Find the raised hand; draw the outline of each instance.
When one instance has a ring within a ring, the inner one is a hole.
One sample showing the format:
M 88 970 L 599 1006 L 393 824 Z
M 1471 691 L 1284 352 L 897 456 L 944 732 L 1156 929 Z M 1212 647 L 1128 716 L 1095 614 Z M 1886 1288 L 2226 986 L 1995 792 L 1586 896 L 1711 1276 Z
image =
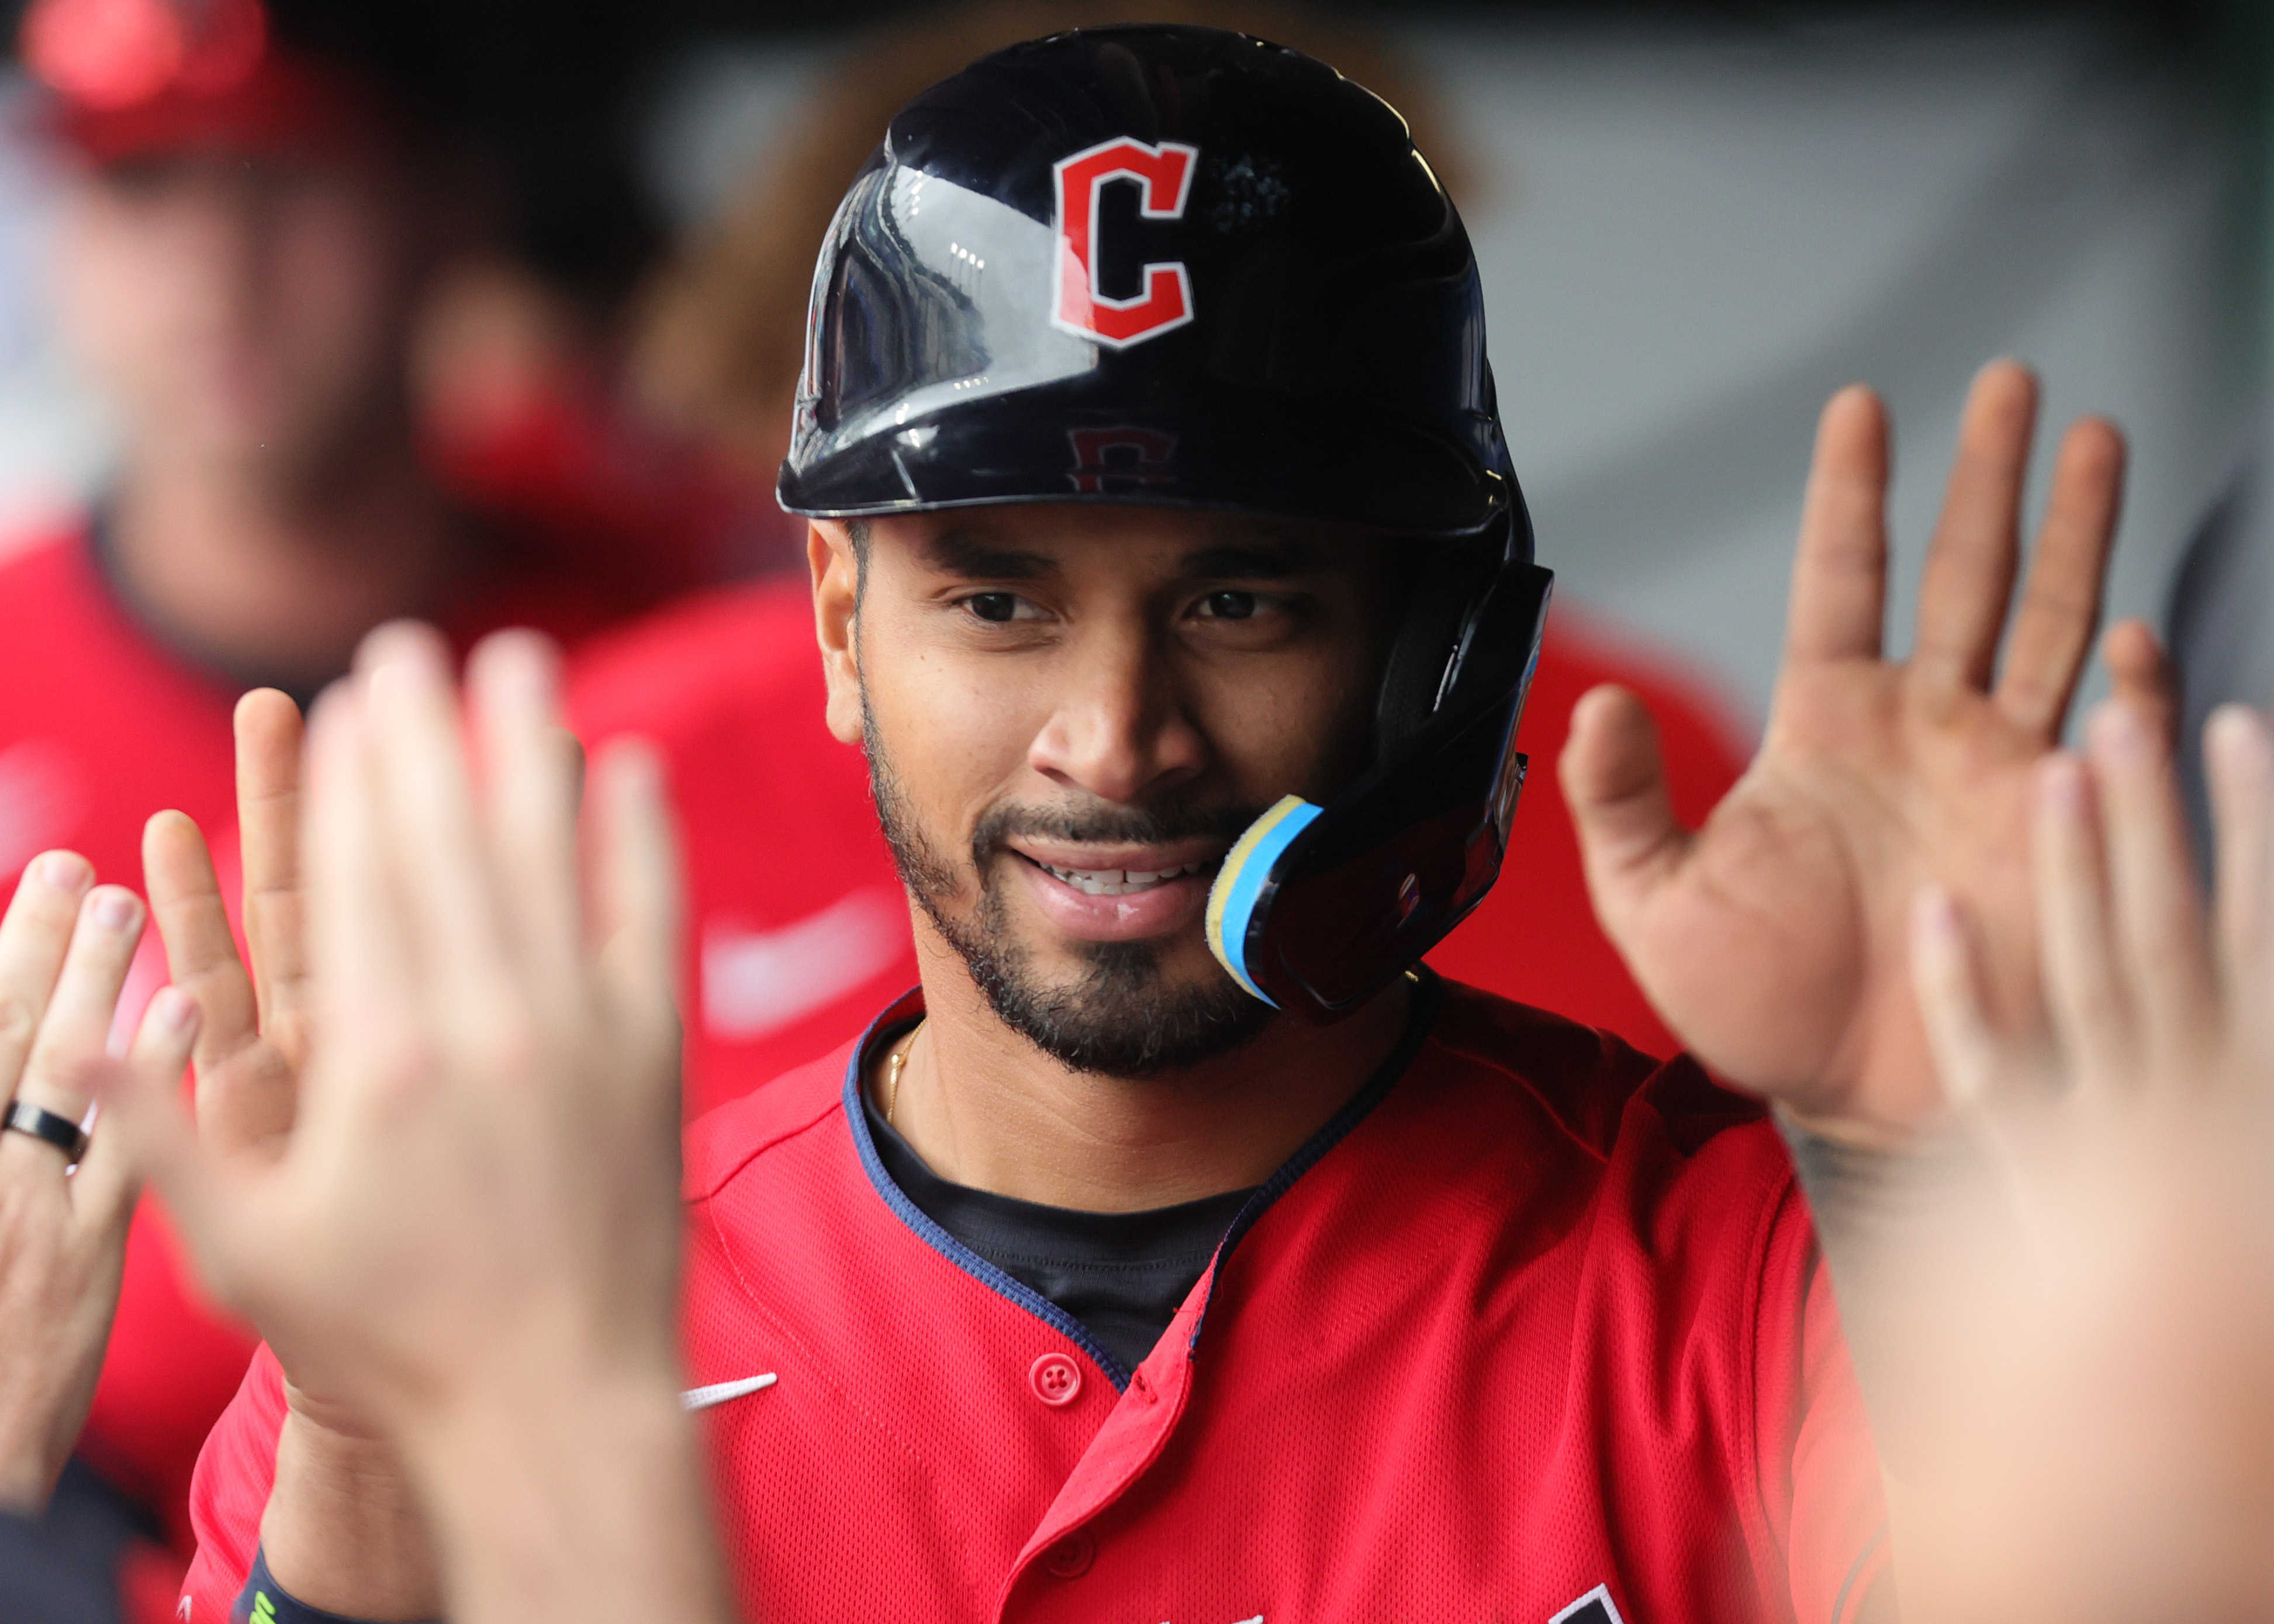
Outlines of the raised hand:
M 2204 742 L 2219 841 L 2215 928 L 2199 899 L 2163 718 L 2119 703 L 2093 718 L 2085 760 L 2055 756 L 2038 775 L 2033 853 L 2048 1020 L 2022 1031 L 1992 1018 L 1986 998 L 1997 950 L 1941 892 L 1922 898 L 1913 934 L 1917 986 L 1940 1072 L 1958 1104 L 1956 1131 L 1983 1147 L 1989 1187 L 1955 1191 L 1963 1215 L 1942 1246 L 1877 1262 L 1911 1277 L 1905 1364 L 1921 1386 L 1909 1410 L 1927 1429 L 1906 1533 L 1917 1560 L 1908 1577 L 1942 1593 L 1932 1617 L 2237 1618 L 2274 1613 L 2264 1537 L 2274 1504 L 2274 743 L 2256 717 L 2233 706 L 2214 716 Z
M 578 851 L 576 761 L 560 743 L 554 660 L 539 639 L 508 634 L 478 650 L 469 670 L 470 726 L 462 726 L 446 651 L 430 632 L 397 626 L 373 635 L 352 680 L 326 695 L 310 726 L 305 808 L 309 1041 L 288 1125 L 262 1154 L 199 1142 L 170 1099 L 120 1079 L 117 1114 L 217 1295 L 254 1320 L 290 1372 L 318 1372 L 327 1402 L 367 1419 L 407 1466 L 436 1525 L 452 1606 L 466 1617 L 617 1616 L 650 1608 L 704 1617 L 718 1601 L 690 1439 L 677 1411 L 677 1024 L 673 1001 L 676 882 L 659 781 L 644 750 L 620 746 L 597 763 L 595 856 L 586 878 Z M 595 1454 L 663 1462 L 668 1538 L 653 1540 L 658 1515 L 607 1519 L 575 1495 L 630 1492 L 624 1471 L 578 1477 Z M 278 1490 L 265 1531 L 276 1578 L 304 1602 L 365 1613 L 373 1594 L 307 1593 L 275 1551 L 290 1451 L 280 1447 Z M 596 1575 L 601 1549 L 521 1548 L 504 1587 L 481 1539 L 556 1541 L 582 1517 L 614 1560 Z M 207 965 L 218 998 L 242 998 L 217 937 Z M 559 1516 L 502 1527 L 494 1519 L 547 1500 Z M 245 861 L 286 888 L 285 868 Z
M 1674 818 L 1648 718 L 1630 694 L 1601 688 L 1582 701 L 1561 766 L 1599 915 L 1647 995 L 1693 1053 L 1738 1084 L 1775 1099 L 1818 1132 L 1859 1143 L 1901 1144 L 1941 1109 L 1910 986 L 1906 929 L 1912 898 L 1930 880 L 1964 900 L 2000 947 L 1996 1003 L 2002 1018 L 2023 1019 L 2033 1006 L 2035 977 L 2026 846 L 2028 790 L 2033 763 L 2054 746 L 2095 630 L 2120 494 L 2124 446 L 2112 426 L 2088 418 L 2067 432 L 2027 590 L 2007 631 L 2020 553 L 2020 507 L 2036 412 L 2035 380 L 2016 364 L 1985 368 L 1971 393 L 1940 521 L 1927 555 L 1916 650 L 1901 663 L 1883 656 L 1888 426 L 1878 399 L 1859 387 L 1836 395 L 1824 412 L 1803 519 L 1781 670 L 1761 752 L 1701 831 L 1685 831 Z M 2163 678 L 2151 638 L 2120 627 L 2107 645 L 2119 685 L 2149 708 L 2160 704 Z
M 23 1108 L 15 1128 L 0 1131 L 0 1509 L 34 1514 L 44 1507 L 87 1413 L 116 1308 L 136 1184 L 117 1134 L 97 1122 L 80 1155 L 39 1135 L 39 1128 L 61 1138 L 85 1121 L 90 1103 L 87 1067 L 102 1057 L 145 918 L 140 900 L 117 886 L 94 886 L 93 867 L 72 852 L 43 853 L 26 866 L 0 927 L 0 1104 Z M 125 1063 L 158 1092 L 176 1086 L 198 1023 L 195 1004 L 172 989 L 161 989 L 147 1009 Z

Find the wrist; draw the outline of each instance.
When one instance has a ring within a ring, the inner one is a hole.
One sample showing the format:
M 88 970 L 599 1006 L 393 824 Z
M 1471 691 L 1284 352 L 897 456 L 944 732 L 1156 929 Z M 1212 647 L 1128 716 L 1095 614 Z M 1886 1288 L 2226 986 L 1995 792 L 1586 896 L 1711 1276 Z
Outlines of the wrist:
M 467 1617 L 545 1620 L 659 1616 L 704 1624 L 730 1617 L 695 1431 L 681 1403 L 676 1365 L 658 1364 L 538 1372 L 510 1387 L 469 1387 L 404 1423 L 402 1445 L 434 1526 L 453 1612 Z
M 424 1517 L 407 1471 L 395 1448 L 373 1434 L 326 1424 L 294 1409 L 289 1411 L 278 1440 L 275 1481 L 261 1528 L 261 1544 L 275 1583 L 307 1606 L 354 1618 L 385 1621 L 430 1619 L 441 1613 L 439 1581 Z

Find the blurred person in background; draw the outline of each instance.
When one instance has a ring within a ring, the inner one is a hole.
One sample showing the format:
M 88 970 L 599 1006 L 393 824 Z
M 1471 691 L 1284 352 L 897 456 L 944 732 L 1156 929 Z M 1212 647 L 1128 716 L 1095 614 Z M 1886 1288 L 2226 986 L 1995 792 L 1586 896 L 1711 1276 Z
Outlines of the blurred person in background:
M 245 687 L 267 682 L 304 697 L 343 670 L 365 631 L 398 615 L 430 617 L 463 646 L 497 626 L 533 625 L 572 643 L 659 596 L 625 558 L 564 545 L 538 519 L 464 502 L 430 470 L 413 402 L 414 339 L 430 307 L 463 270 L 509 259 L 515 199 L 508 169 L 484 142 L 456 52 L 477 11 L 336 0 L 39 0 L 24 14 L 19 50 L 50 94 L 49 124 L 66 172 L 54 282 L 66 335 L 117 417 L 124 443 L 113 474 L 81 522 L 0 564 L 0 885 L 42 847 L 71 846 L 108 882 L 137 883 L 141 823 L 161 807 L 187 809 L 214 832 L 225 868 L 235 863 L 230 704 Z M 68 1486 L 115 1522 L 154 1533 L 125 1568 L 131 1611 L 165 1616 L 189 1538 L 185 1494 L 198 1446 L 242 1373 L 251 1342 L 184 1291 L 162 1219 L 145 1205 L 129 1242 L 117 1334 Z M 129 1019 L 164 976 L 155 955 L 145 954 L 127 989 Z
M 691 919 L 687 1050 L 689 1116 L 778 1074 L 796 1052 L 820 1053 L 861 1023 L 877 998 L 915 980 L 905 909 L 873 821 L 861 763 L 821 727 L 822 674 L 811 654 L 811 605 L 802 580 L 740 590 L 694 603 L 594 647 L 579 665 L 574 710 L 589 738 L 633 729 L 665 745 L 688 853 Z M 631 366 L 647 411 L 709 441 L 768 500 L 789 441 L 812 267 L 837 203 L 903 102 L 990 50 L 1073 26 L 1132 20 L 1192 21 L 1245 30 L 1316 55 L 1397 107 L 1455 198 L 1483 184 L 1421 71 L 1362 23 L 1287 4 L 1092 4 L 1089 0 L 997 0 L 950 9 L 861 36 L 826 70 L 722 221 L 684 249 L 654 285 Z M 1430 959 L 1444 974 L 1615 1031 L 1650 1053 L 1672 1054 L 1675 1044 L 1593 919 L 1570 816 L 1554 793 L 1525 798 L 1505 882 Z M 1577 698 L 1598 682 L 1616 681 L 1643 695 L 1660 723 L 1676 809 L 1700 822 L 1739 774 L 1743 761 L 1712 695 L 1672 663 L 1639 655 L 1559 603 L 1540 663 L 1520 742 L 1540 762 L 1561 751 Z M 1141 491 L 1145 470 L 1121 449 L 1101 453 L 1100 489 Z M 792 868 L 779 863 L 777 844 L 804 860 Z M 802 545 L 803 524 L 783 521 Z

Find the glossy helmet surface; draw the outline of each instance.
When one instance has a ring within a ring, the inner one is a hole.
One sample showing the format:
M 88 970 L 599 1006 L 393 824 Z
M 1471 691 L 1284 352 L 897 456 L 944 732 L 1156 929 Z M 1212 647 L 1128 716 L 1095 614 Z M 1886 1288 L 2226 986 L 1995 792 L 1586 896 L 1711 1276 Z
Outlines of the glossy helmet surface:
M 1012 502 L 1085 500 L 1148 503 L 1364 525 L 1412 539 L 1423 556 L 1411 606 L 1382 683 L 1374 771 L 1324 808 L 1268 816 L 1226 861 L 1209 905 L 1210 945 L 1250 992 L 1324 1019 L 1350 1009 L 1426 951 L 1481 898 L 1498 872 L 1523 762 L 1510 748 L 1547 598 L 1496 412 L 1477 264 L 1457 213 L 1392 108 L 1317 60 L 1242 34 L 1193 26 L 1138 26 L 1070 32 L 990 55 L 906 105 L 840 204 L 817 267 L 791 450 L 779 481 L 783 507 L 807 516 L 848 517 Z

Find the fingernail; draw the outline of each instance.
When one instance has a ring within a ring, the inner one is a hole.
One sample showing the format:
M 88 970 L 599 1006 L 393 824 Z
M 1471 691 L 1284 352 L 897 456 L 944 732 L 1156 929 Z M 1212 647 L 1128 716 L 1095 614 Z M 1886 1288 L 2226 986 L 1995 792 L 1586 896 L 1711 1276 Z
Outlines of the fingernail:
M 167 986 L 154 994 L 151 1003 L 152 1012 L 163 1026 L 177 1034 L 187 1030 L 195 1021 L 199 1011 L 195 1002 L 177 988 Z
M 65 851 L 55 851 L 45 854 L 38 861 L 37 868 L 40 878 L 47 884 L 62 891 L 75 891 L 92 879 L 92 868 L 86 860 L 76 853 Z
M 95 894 L 91 902 L 91 912 L 95 923 L 107 929 L 121 932 L 139 921 L 139 906 L 130 893 L 115 890 L 105 890 Z

